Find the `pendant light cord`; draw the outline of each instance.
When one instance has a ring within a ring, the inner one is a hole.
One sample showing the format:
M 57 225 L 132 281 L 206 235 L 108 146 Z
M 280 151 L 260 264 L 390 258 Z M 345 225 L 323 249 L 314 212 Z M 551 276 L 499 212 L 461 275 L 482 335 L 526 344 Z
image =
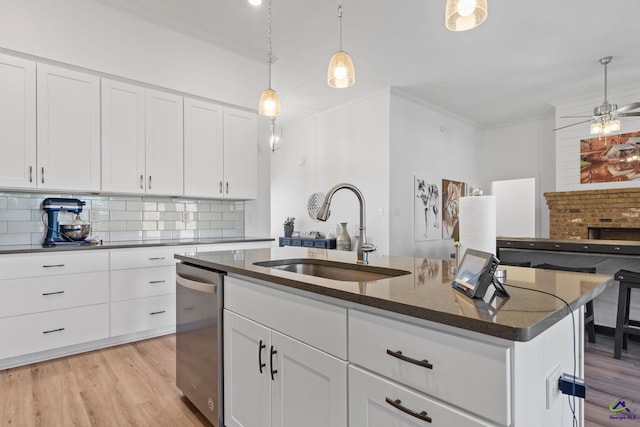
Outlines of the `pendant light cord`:
M 271 76 L 272 54 L 272 32 L 271 28 L 272 18 L 272 8 L 271 10 L 272 4 L 270 0 L 268 2 L 268 59 L 268 88 L 271 89 Z
M 342 0 L 339 0 L 338 5 L 337 13 L 339 30 L 339 51 L 343 51 L 342 44 L 342 16 L 343 12 L 342 7 Z

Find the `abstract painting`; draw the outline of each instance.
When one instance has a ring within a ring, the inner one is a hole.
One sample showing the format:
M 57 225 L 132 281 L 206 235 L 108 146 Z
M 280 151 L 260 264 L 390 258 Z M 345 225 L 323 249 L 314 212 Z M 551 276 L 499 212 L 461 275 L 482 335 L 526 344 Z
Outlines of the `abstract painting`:
M 443 191 L 442 202 L 442 237 L 445 239 L 459 239 L 459 228 L 458 224 L 459 212 L 459 198 L 465 195 L 465 183 L 446 179 L 442 179 L 442 186 Z
M 604 182 L 613 182 L 635 180 L 640 179 L 640 131 L 616 135 L 605 135 L 594 138 L 580 140 L 580 184 L 586 184 Z
M 441 199 L 440 197 L 441 191 L 438 184 L 438 180 L 432 180 L 419 176 L 414 176 L 414 241 L 435 240 L 441 239 L 441 217 L 440 213 Z

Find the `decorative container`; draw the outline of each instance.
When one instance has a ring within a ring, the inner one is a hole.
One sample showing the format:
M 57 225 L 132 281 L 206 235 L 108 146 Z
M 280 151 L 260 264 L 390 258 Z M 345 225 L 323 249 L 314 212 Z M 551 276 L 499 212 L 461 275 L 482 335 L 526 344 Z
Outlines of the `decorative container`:
M 351 237 L 347 231 L 347 223 L 343 221 L 340 225 L 340 232 L 337 238 L 337 243 L 336 247 L 338 250 L 351 251 Z

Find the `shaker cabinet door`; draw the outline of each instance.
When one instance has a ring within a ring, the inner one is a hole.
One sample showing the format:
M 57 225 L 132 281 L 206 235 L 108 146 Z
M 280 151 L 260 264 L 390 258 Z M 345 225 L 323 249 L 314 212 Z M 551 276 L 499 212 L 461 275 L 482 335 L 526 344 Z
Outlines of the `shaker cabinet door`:
M 258 154 L 257 143 L 257 116 L 252 113 L 225 107 L 224 117 L 224 197 L 236 199 L 257 199 L 257 158 Z
M 37 152 L 38 164 L 37 173 L 38 187 L 49 189 L 75 191 L 100 191 L 100 80 L 97 76 L 40 63 L 37 66 Z
M 36 64 L 32 61 L 0 54 L 0 153 L 0 187 L 19 188 L 35 188 L 36 182 Z

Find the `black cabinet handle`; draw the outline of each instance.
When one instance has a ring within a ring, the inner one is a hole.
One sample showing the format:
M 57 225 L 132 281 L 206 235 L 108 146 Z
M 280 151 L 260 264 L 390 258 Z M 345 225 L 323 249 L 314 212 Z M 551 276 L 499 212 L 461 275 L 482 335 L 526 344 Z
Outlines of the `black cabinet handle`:
M 65 328 L 60 328 L 51 330 L 45 331 L 43 331 L 43 334 L 48 334 L 56 332 L 60 332 L 65 330 Z
M 66 265 L 62 264 L 58 264 L 54 265 L 44 265 L 41 267 L 46 268 L 56 268 L 63 267 Z
M 262 343 L 264 342 L 261 340 L 260 339 L 259 346 L 258 354 L 259 366 L 259 373 L 262 374 L 263 372 L 263 368 L 266 367 L 266 363 L 263 363 L 262 360 L 262 350 L 266 348 L 266 345 Z
M 426 360 L 419 360 L 408 357 L 404 355 L 403 355 L 401 351 L 395 351 L 395 352 L 388 349 L 387 348 L 386 353 L 389 355 L 404 361 L 410 363 L 429 369 L 433 369 L 433 365 Z
M 166 283 L 166 281 L 164 280 L 157 280 L 153 281 L 150 281 L 147 283 L 152 284 Z
M 33 167 L 31 166 L 29 166 L 29 183 L 32 183 L 33 181 Z
M 166 258 L 164 257 L 151 257 L 147 259 L 151 261 L 158 260 L 163 260 Z
M 53 292 L 47 292 L 42 294 L 43 296 L 47 296 L 59 294 L 64 294 L 65 291 L 57 291 Z
M 431 423 L 432 419 L 428 415 L 426 411 L 416 412 L 403 406 L 400 399 L 393 400 L 387 397 L 386 400 L 387 403 L 397 409 L 414 417 L 426 422 Z
M 274 366 L 273 357 L 277 352 L 274 348 L 272 345 L 270 348 L 270 368 L 271 378 L 273 382 L 275 380 L 274 376 L 278 371 L 274 369 Z
M 149 313 L 150 315 L 154 315 L 161 314 L 167 312 L 164 310 L 160 311 L 158 311 Z
M 44 171 L 44 167 L 41 167 L 41 183 L 44 184 L 45 182 Z

